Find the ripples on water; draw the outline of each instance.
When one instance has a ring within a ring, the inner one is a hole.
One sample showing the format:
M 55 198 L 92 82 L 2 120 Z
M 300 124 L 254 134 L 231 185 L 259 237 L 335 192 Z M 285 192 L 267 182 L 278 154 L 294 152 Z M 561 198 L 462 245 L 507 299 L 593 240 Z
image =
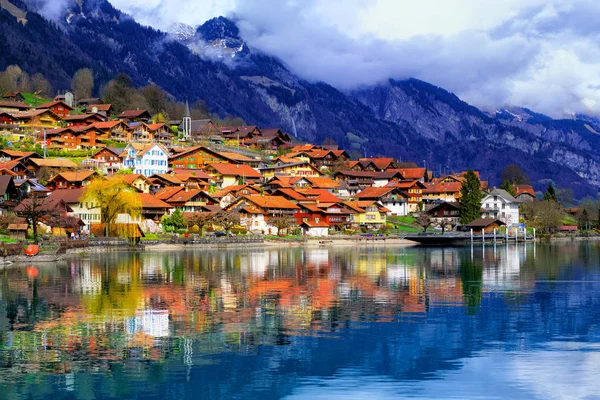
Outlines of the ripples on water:
M 317 249 L 281 249 L 205 252 L 123 253 L 86 256 L 55 266 L 0 269 L 0 398 L 14 399 L 35 398 L 293 398 L 329 399 L 334 398 L 591 398 L 600 395 L 600 329 L 600 247 L 594 243 L 555 245 L 429 249 L 400 247 Z

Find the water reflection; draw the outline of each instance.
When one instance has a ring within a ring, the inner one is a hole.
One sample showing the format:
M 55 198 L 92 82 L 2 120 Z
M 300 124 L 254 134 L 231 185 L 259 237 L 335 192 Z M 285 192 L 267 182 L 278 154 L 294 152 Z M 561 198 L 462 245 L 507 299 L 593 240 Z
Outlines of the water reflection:
M 535 362 L 569 357 L 572 347 L 592 354 L 585 365 L 597 358 L 600 309 L 600 247 L 595 242 L 559 245 L 519 245 L 428 249 L 391 247 L 292 249 L 204 252 L 118 253 L 87 256 L 59 265 L 0 270 L 0 398 L 43 398 L 49 395 L 83 398 L 147 396 L 193 398 L 201 391 L 207 398 L 304 396 L 330 398 L 333 390 L 342 395 L 447 397 L 451 395 L 494 397 L 488 386 L 460 386 L 477 374 L 496 384 L 501 398 L 511 386 L 513 395 L 548 397 L 540 388 L 521 387 L 521 379 L 507 377 L 506 370 L 536 368 Z

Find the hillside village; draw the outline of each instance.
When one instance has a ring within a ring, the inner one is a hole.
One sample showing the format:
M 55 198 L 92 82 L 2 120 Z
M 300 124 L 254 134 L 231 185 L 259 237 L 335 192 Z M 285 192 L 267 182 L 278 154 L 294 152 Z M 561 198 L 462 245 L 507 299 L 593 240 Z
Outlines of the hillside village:
M 427 226 L 455 229 L 459 226 L 460 196 L 466 173 L 461 172 L 435 176 L 433 172 L 412 162 L 401 162 L 392 158 L 378 157 L 353 158 L 350 153 L 333 144 L 323 145 L 296 143 L 293 137 L 279 129 L 253 126 L 220 126 L 209 119 L 193 120 L 187 103 L 182 120 L 159 122 L 148 110 L 133 109 L 113 114 L 111 104 L 105 104 L 99 98 L 75 100 L 70 92 L 35 106 L 26 102 L 26 93 L 5 93 L 0 101 L 0 132 L 8 144 L 0 153 L 0 191 L 2 215 L 16 215 L 7 228 L 14 237 L 24 237 L 31 222 L 24 218 L 34 199 L 43 199 L 44 208 L 52 208 L 61 218 L 41 217 L 38 222 L 41 232 L 86 235 L 103 233 L 94 226 L 103 224 L 100 209 L 83 200 L 86 187 L 97 179 L 122 179 L 137 196 L 142 207 L 139 215 L 119 214 L 111 224 L 137 224 L 143 234 L 163 232 L 169 219 L 175 214 L 185 222 L 173 225 L 182 231 L 197 232 L 197 221 L 205 217 L 212 229 L 273 235 L 298 231 L 305 236 L 325 236 L 337 232 L 383 232 L 399 217 L 429 215 Z M 515 197 L 503 190 L 489 187 L 487 181 L 480 181 L 483 192 L 481 219 L 471 222 L 471 228 L 483 230 L 503 225 L 514 226 L 520 222 L 519 204 L 536 198 L 530 185 L 515 186 Z M 237 216 L 230 225 L 221 223 L 227 214 Z M 46 156 L 53 152 L 62 154 L 62 158 Z

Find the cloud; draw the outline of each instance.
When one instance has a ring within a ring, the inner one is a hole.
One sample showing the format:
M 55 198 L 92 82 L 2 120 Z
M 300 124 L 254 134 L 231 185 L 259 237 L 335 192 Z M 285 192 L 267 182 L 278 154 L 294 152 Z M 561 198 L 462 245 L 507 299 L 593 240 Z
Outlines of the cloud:
M 569 113 L 582 112 L 596 114 L 600 100 L 600 33 L 596 22 L 600 16 L 600 2 L 593 0 L 472 0 L 450 1 L 428 0 L 375 0 L 367 2 L 358 0 L 323 1 L 315 0 L 173 0 L 110 0 L 114 6 L 132 15 L 141 23 L 165 30 L 178 21 L 195 26 L 217 15 L 235 17 L 244 38 L 251 47 L 279 57 L 296 73 L 308 80 L 324 81 L 344 90 L 375 84 L 389 79 L 419 78 L 452 91 L 468 102 L 479 106 L 498 107 L 505 105 L 520 105 L 558 117 Z

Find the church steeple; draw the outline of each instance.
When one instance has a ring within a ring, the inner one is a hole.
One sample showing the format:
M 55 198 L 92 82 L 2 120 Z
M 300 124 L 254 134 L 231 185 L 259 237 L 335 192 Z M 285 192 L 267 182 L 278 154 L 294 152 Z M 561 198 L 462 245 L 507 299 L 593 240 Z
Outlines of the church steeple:
M 192 126 L 191 114 L 188 100 L 186 99 L 184 114 L 183 118 L 182 123 L 183 130 L 182 131 L 184 140 L 187 141 L 191 140 L 191 124 Z

